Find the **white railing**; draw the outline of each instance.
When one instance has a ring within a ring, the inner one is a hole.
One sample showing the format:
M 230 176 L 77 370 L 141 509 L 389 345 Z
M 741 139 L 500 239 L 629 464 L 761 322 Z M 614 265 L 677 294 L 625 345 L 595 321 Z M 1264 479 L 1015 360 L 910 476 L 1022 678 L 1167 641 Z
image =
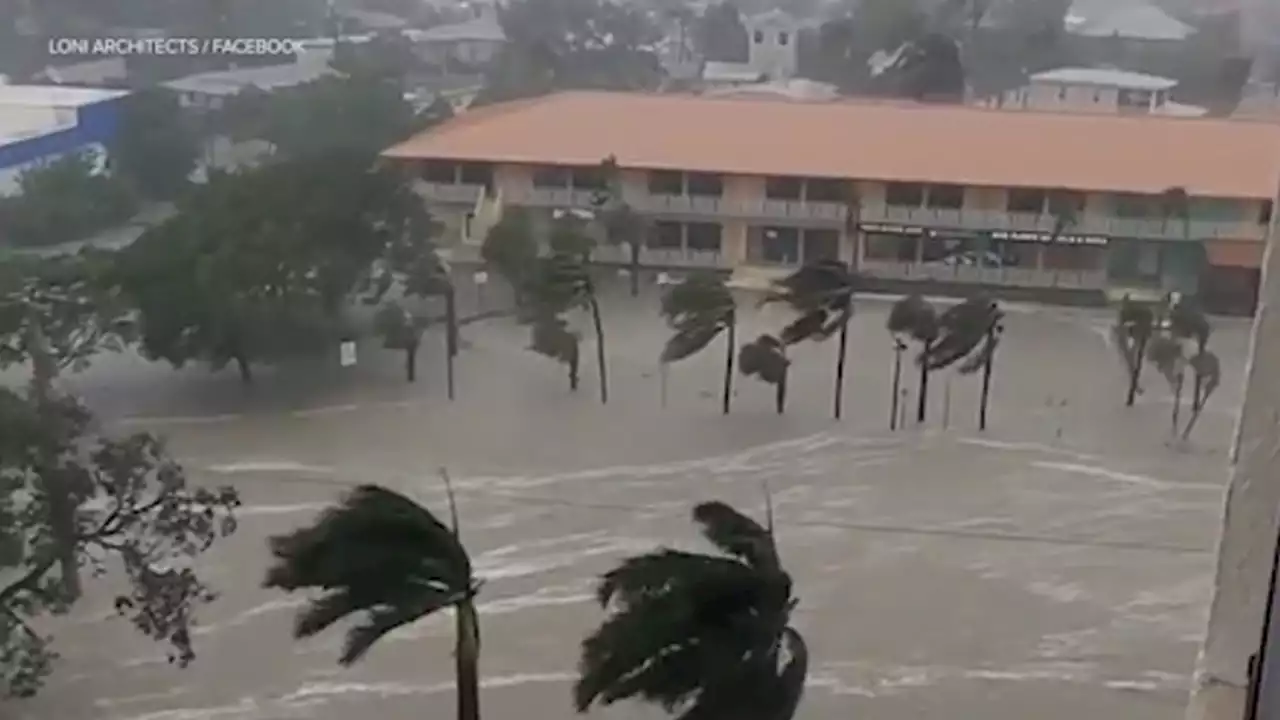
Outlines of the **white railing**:
M 1017 287 L 1048 288 L 1063 288 L 1087 290 L 1101 290 L 1107 287 L 1105 270 L 1060 270 L 1008 267 L 953 266 L 938 264 L 864 260 L 860 265 L 860 271 L 871 277 L 889 279 L 962 283 Z
M 436 183 L 418 180 L 414 182 L 412 187 L 414 191 L 426 201 L 440 203 L 474 205 L 485 192 L 484 185 Z
M 926 228 L 1021 232 L 1052 233 L 1056 221 L 1051 215 L 990 210 L 961 210 L 878 205 L 862 207 L 859 212 L 859 222 L 866 224 L 878 223 Z M 1266 228 L 1260 223 L 1233 221 L 1214 221 L 1192 220 L 1187 222 L 1177 219 L 1129 219 L 1086 214 L 1077 217 L 1075 222 L 1062 231 L 1065 236 L 1088 236 L 1179 240 L 1183 239 L 1200 240 L 1220 238 L 1262 240 Z

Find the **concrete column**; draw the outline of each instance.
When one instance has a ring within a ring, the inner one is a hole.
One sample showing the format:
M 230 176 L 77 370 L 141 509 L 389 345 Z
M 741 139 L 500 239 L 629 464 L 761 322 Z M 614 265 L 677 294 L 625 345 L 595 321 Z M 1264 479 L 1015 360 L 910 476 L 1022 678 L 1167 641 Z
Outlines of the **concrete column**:
M 1259 649 L 1277 531 L 1277 513 L 1280 508 L 1280 366 L 1275 362 L 1280 355 L 1280 252 L 1276 246 L 1279 213 L 1272 219 L 1263 260 L 1261 290 L 1250 343 L 1250 354 L 1245 375 L 1245 392 L 1232 449 L 1230 480 L 1226 495 L 1214 588 L 1206 636 L 1197 662 L 1196 675 L 1187 718 L 1191 720 L 1242 720 L 1247 691 L 1249 657 Z

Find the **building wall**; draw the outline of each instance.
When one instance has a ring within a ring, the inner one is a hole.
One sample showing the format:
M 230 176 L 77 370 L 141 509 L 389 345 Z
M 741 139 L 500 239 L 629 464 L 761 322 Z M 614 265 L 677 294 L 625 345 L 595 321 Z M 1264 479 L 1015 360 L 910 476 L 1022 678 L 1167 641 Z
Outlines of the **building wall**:
M 789 20 L 777 14 L 767 18 L 756 21 L 750 18 L 744 19 L 748 36 L 749 47 L 747 64 L 753 69 L 766 73 L 773 79 L 793 78 L 798 72 L 798 47 L 797 36 L 800 26 L 793 20 Z

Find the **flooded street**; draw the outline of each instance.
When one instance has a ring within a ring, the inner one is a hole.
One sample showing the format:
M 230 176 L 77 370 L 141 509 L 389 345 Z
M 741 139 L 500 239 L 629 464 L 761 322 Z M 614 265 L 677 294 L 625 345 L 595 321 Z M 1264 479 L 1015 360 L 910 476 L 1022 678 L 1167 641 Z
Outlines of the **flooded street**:
M 722 345 L 671 369 L 663 408 L 655 359 L 666 336 L 654 308 L 612 301 L 605 320 L 612 386 L 609 406 L 599 404 L 595 364 L 584 364 L 582 388 L 572 395 L 560 367 L 523 349 L 527 331 L 501 319 L 466 328 L 454 404 L 446 401 L 438 337 L 428 336 L 417 385 L 403 383 L 399 358 L 368 345 L 357 368 L 280 368 L 246 391 L 231 373 L 171 369 L 122 356 L 107 358 L 72 383 L 119 428 L 161 432 L 198 483 L 235 483 L 245 498 L 241 530 L 204 558 L 204 572 L 223 597 L 202 613 L 195 664 L 182 671 L 111 613 L 109 580 L 70 617 L 51 624 L 63 662 L 40 698 L 0 708 L 0 717 L 17 720 L 401 720 L 448 716 L 453 710 L 452 618 L 437 617 L 389 637 L 353 669 L 337 667 L 341 631 L 305 643 L 291 640 L 292 616 L 301 599 L 259 589 L 267 558 L 265 539 L 307 521 L 346 487 L 371 481 L 409 492 L 439 511 L 445 507 L 437 469 L 447 465 L 458 491 L 463 537 L 481 577 L 483 711 L 488 720 L 568 718 L 578 643 L 603 616 L 592 596 L 595 577 L 623 557 L 662 545 L 701 547 L 688 515 L 693 503 L 714 497 L 761 514 L 765 485 L 773 496 L 780 547 L 800 598 L 796 622 L 809 641 L 813 664 L 799 717 L 814 720 L 845 718 L 1162 720 L 1181 715 L 1207 609 L 1230 439 L 1247 343 L 1247 324 L 1223 320 L 1211 343 L 1223 361 L 1224 384 L 1207 409 L 1190 452 L 1167 448 L 1168 391 L 1153 372 L 1137 408 L 1123 408 L 1123 374 L 1102 312 L 1048 309 L 1010 312 L 995 372 L 989 431 L 976 432 L 978 377 L 935 378 L 927 427 L 889 432 L 891 341 L 884 329 L 886 304 L 864 301 L 851 329 L 844 421 L 830 420 L 835 343 L 796 348 L 788 413 L 774 415 L 771 388 L 738 376 L 732 415 L 719 415 Z M 784 314 L 752 315 L 743 320 L 740 342 L 780 326 Z M 598 714 L 618 718 L 656 717 L 655 711 L 627 704 Z M 915 391 L 915 373 L 908 367 L 903 385 Z M 948 428 L 941 426 L 950 385 Z

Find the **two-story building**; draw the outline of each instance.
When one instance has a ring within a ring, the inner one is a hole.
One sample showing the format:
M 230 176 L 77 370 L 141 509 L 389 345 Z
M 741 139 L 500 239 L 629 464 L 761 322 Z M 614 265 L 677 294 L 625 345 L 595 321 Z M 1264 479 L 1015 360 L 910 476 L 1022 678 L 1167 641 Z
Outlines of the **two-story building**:
M 470 111 L 386 151 L 384 156 L 403 163 L 418 179 L 417 188 L 458 243 L 477 245 L 506 207 L 521 206 L 544 218 L 557 209 L 590 208 L 603 183 L 598 163 L 613 155 L 621 169 L 625 200 L 653 221 L 643 260 L 653 266 L 721 268 L 747 274 L 764 269 L 782 270 L 816 258 L 846 259 L 868 278 L 897 287 L 913 282 L 994 286 L 1087 302 L 1118 292 L 1198 291 L 1217 306 L 1253 306 L 1269 210 L 1280 174 L 1280 125 L 1204 118 L 1049 113 L 881 102 L 809 102 L 575 91 Z M 621 249 L 603 246 L 597 260 L 622 259 Z
M 981 105 L 1006 109 L 1026 109 L 1065 112 L 1148 114 L 1194 117 L 1205 115 L 1207 109 L 1173 101 L 1170 96 L 1178 81 L 1169 78 L 1108 68 L 1067 67 L 1032 74 L 1025 85 L 982 100 Z

